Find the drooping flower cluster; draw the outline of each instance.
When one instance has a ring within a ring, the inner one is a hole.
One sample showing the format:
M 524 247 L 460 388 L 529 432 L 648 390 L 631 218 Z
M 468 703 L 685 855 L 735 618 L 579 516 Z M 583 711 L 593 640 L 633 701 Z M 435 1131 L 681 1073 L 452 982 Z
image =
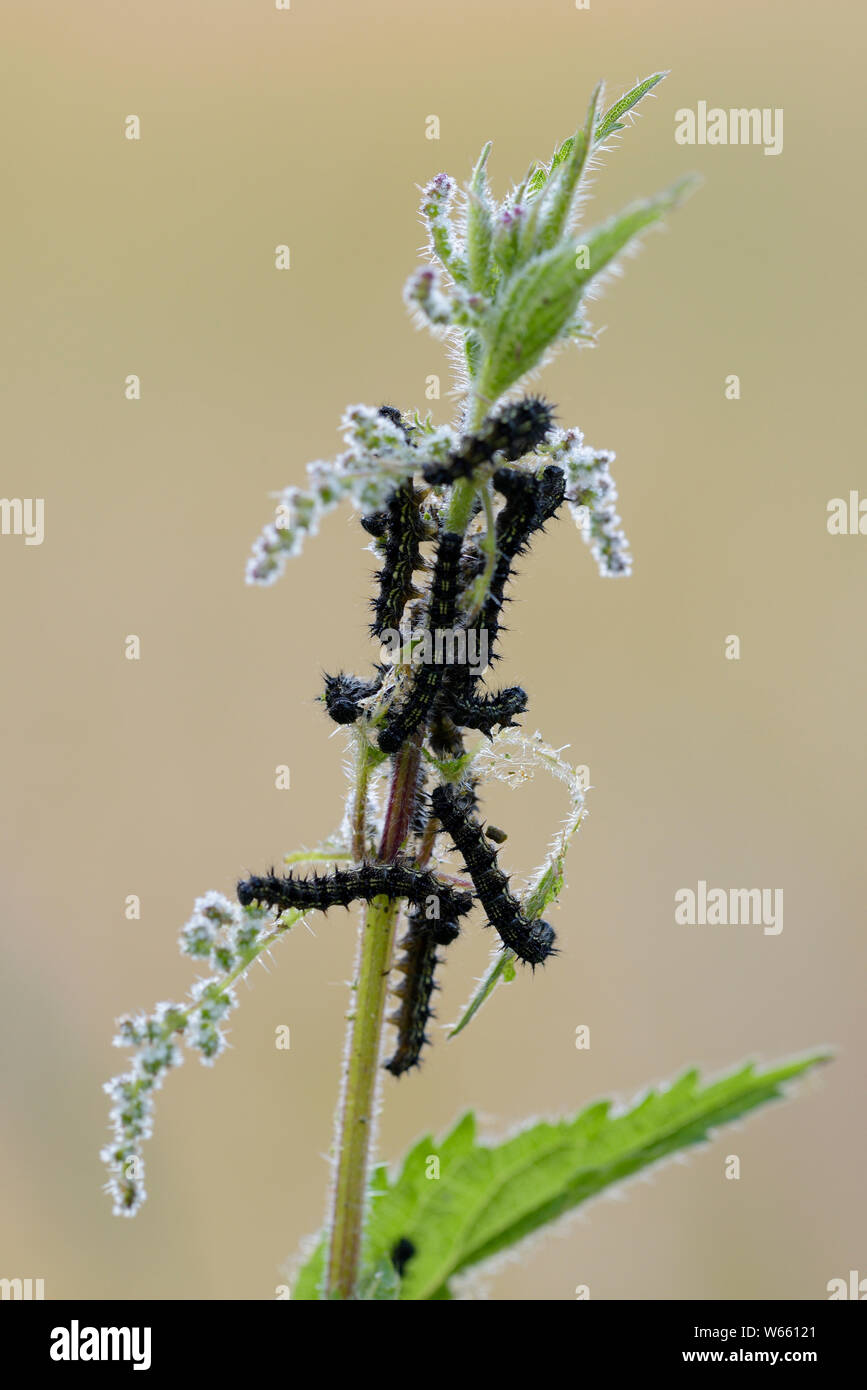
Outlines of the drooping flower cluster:
M 567 479 L 566 500 L 586 543 L 590 545 L 601 576 L 628 576 L 632 569 L 632 560 L 627 539 L 621 527 L 621 519 L 616 510 L 618 492 L 609 468 L 616 455 L 611 451 L 593 449 L 585 444 L 580 429 L 553 430 L 549 442 L 541 450 L 565 471 Z
M 246 569 L 247 583 L 254 585 L 271 585 L 282 574 L 287 558 L 299 554 L 307 537 L 317 534 L 321 519 L 347 498 L 362 512 L 374 512 L 384 505 L 394 488 L 418 467 L 418 456 L 398 424 L 374 407 L 359 405 L 348 407 L 341 422 L 348 449 L 329 462 L 320 460 L 308 464 L 309 489 L 290 486 L 278 494 L 274 522 L 268 523 L 256 541 Z M 423 434 L 425 454 L 433 459 L 446 459 L 455 442 L 455 433 L 447 426 L 435 427 L 428 421 L 417 421 L 417 430 Z
M 162 1087 L 166 1073 L 182 1064 L 181 1038 L 209 1066 L 227 1046 L 222 1023 L 238 1002 L 232 985 L 283 928 L 272 913 L 259 907 L 244 908 L 214 891 L 196 900 L 192 916 L 181 931 L 181 953 L 206 962 L 221 973 L 196 981 L 185 1004 L 162 1002 L 151 1013 L 120 1017 L 114 1046 L 135 1049 L 129 1070 L 107 1082 L 104 1088 L 111 1099 L 112 1140 L 100 1153 L 110 1172 L 107 1188 L 113 1196 L 116 1215 L 133 1216 L 145 1200 L 143 1143 L 152 1134 L 154 1093 Z

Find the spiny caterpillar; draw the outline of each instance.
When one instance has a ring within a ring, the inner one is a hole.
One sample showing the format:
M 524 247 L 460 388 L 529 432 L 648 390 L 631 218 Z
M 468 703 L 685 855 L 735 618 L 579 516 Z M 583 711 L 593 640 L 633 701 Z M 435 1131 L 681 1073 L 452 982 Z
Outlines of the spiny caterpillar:
M 393 753 L 424 723 L 436 705 L 436 744 L 457 747 L 460 728 L 476 729 L 490 737 L 495 726 L 509 727 L 526 706 L 526 693 L 517 686 L 492 694 L 475 694 L 477 678 L 465 668 L 428 660 L 417 665 L 406 677 L 385 715 L 377 740 L 382 752 Z M 551 464 L 540 477 L 523 470 L 501 467 L 493 473 L 494 486 L 507 498 L 496 520 L 497 560 L 486 601 L 473 626 L 477 633 L 486 633 L 490 660 L 498 659 L 494 647 L 499 630 L 499 615 L 515 558 L 527 548 L 531 537 L 553 515 L 563 500 L 566 479 L 561 470 Z M 384 561 L 371 632 L 380 636 L 389 628 L 398 629 L 406 603 L 415 595 L 414 574 L 423 564 L 419 547 L 425 532 L 412 479 L 408 479 L 393 493 L 386 510 L 365 515 L 360 521 L 369 533 L 383 540 Z M 552 409 L 545 401 L 530 397 L 506 407 L 461 444 L 460 458 L 478 463 L 497 454 L 514 460 L 539 445 L 551 427 Z M 427 616 L 428 632 L 439 635 L 454 629 L 458 591 L 484 568 L 481 555 L 471 546 L 465 549 L 459 533 L 443 532 L 439 540 Z M 369 681 L 342 673 L 325 677 L 325 703 L 330 716 L 338 723 L 351 724 L 361 715 L 361 702 L 381 688 L 384 671 L 377 667 L 377 676 Z M 399 424 L 408 440 L 410 435 L 397 408 L 382 405 L 380 412 Z
M 377 676 L 366 682 L 357 676 L 341 672 L 334 676 L 324 674 L 325 685 L 324 700 L 329 715 L 337 724 L 349 724 L 355 722 L 361 714 L 360 701 L 375 694 L 381 686 L 384 674 L 384 668 L 377 666 Z
M 564 500 L 566 485 L 565 473 L 555 465 L 548 465 L 538 477 L 532 473 L 510 468 L 498 468 L 493 475 L 494 486 L 506 497 L 506 503 L 497 517 L 496 529 L 498 557 L 495 581 L 504 584 L 511 572 L 511 565 L 518 556 L 526 551 L 533 535 L 544 528 L 545 524 L 556 512 Z
M 436 986 L 435 979 L 436 966 L 442 962 L 436 951 L 439 945 L 447 945 L 459 935 L 457 921 L 444 919 L 427 920 L 422 906 L 417 906 L 409 915 L 407 932 L 400 943 L 403 953 L 392 969 L 404 977 L 392 991 L 399 999 L 399 1005 L 389 1019 L 397 1028 L 397 1041 L 394 1053 L 384 1066 L 396 1077 L 419 1064 L 422 1047 L 430 1041 L 425 1031 L 428 1020 L 433 1016 L 431 1001 Z
M 564 499 L 566 482 L 564 472 L 552 464 L 545 468 L 540 478 L 523 470 L 500 468 L 493 475 L 494 485 L 507 499 L 496 520 L 497 558 L 488 595 L 475 624 L 480 633 L 486 633 L 489 662 L 497 661 L 496 642 L 500 629 L 500 613 L 505 601 L 505 588 L 513 573 L 515 559 L 528 548 L 531 539 L 556 512 Z M 451 741 L 448 720 L 458 727 L 475 728 L 489 735 L 497 722 L 508 728 L 514 715 L 526 710 L 526 696 L 520 687 L 511 687 L 493 696 L 476 696 L 475 690 L 476 679 L 464 668 L 452 668 L 446 672 L 438 708 L 437 743 L 446 752 Z M 469 559 L 469 573 L 480 572 L 482 566 L 481 555 Z
M 406 602 L 415 595 L 414 572 L 422 566 L 420 543 L 424 536 L 424 528 L 419 512 L 419 495 L 410 477 L 396 489 L 388 503 L 382 568 L 378 573 L 379 593 L 372 603 L 375 615 L 370 632 L 378 637 L 387 629 L 398 629 Z
M 349 907 L 355 901 L 371 901 L 380 895 L 395 899 L 407 899 L 415 905 L 425 907 L 431 899 L 436 902 L 442 921 L 453 922 L 470 911 L 473 904 L 473 894 L 455 889 L 437 879 L 430 871 L 409 868 L 399 860 L 391 864 L 364 863 L 349 870 L 334 870 L 330 874 L 299 877 L 293 874 L 278 876 L 273 873 L 263 876 L 253 876 L 237 884 L 237 897 L 242 906 L 249 906 L 254 902 L 283 911 L 295 908 L 326 911 L 333 906 Z
M 543 528 L 563 502 L 566 484 L 565 475 L 560 468 L 550 464 L 539 477 L 516 469 L 500 468 L 493 475 L 494 485 L 507 499 L 496 520 L 497 558 L 488 595 L 479 620 L 480 628 L 487 630 L 489 659 L 496 660 L 495 644 L 499 629 L 499 614 L 504 602 L 505 587 L 513 573 L 515 560 L 528 549 L 532 536 Z
M 537 397 L 527 397 L 508 405 L 496 415 L 489 417 L 475 433 L 465 436 L 445 464 L 427 463 L 422 470 L 425 480 L 434 484 L 445 484 L 453 482 L 458 478 L 471 476 L 475 469 L 491 461 L 497 453 L 510 461 L 515 461 L 532 452 L 545 440 L 553 424 L 553 409 L 547 402 Z
M 389 524 L 389 513 L 385 509 L 360 516 L 360 524 L 365 531 L 376 539 L 384 539 L 387 533 Z
M 411 903 L 407 928 L 394 969 L 402 978 L 394 990 L 399 1004 L 389 1019 L 397 1028 L 396 1046 L 385 1066 L 395 1077 L 419 1065 L 431 1012 L 439 948 L 459 935 L 458 919 L 471 909 L 474 898 L 399 860 L 391 865 L 367 863 L 321 876 L 252 877 L 237 885 L 241 905 L 257 902 L 279 909 L 324 910 L 383 895 Z M 406 673 L 377 733 L 380 750 L 393 754 L 426 722 L 432 746 L 459 757 L 463 752 L 462 730 L 476 729 L 491 737 L 494 726 L 508 727 L 527 706 L 527 694 L 519 685 L 488 693 L 466 665 L 448 665 L 437 650 L 438 659 L 422 662 Z M 440 786 L 427 798 L 420 764 L 411 833 L 423 835 L 429 814 L 439 821 L 463 856 L 479 899 L 505 947 L 534 968 L 554 952 L 554 931 L 546 921 L 528 921 L 499 866 L 493 842 L 505 837 L 494 829 L 488 839 L 474 816 L 475 797 L 471 786 L 457 795 L 451 786 Z M 487 597 L 473 627 L 488 630 L 489 648 L 497 637 L 505 588 L 516 560 L 564 499 L 565 475 L 552 464 L 540 474 L 499 465 L 492 474 L 493 485 L 506 499 L 496 519 L 496 561 Z M 385 509 L 362 516 L 362 527 L 380 542 L 384 559 L 373 633 L 381 636 L 386 627 L 398 628 L 407 602 L 415 596 L 414 574 L 424 566 L 419 546 L 426 533 L 413 480 L 409 477 L 392 495 Z M 552 412 L 546 403 L 531 398 L 511 405 L 462 442 L 445 469 L 435 476 L 432 465 L 423 469 L 427 482 L 450 482 L 496 457 L 514 462 L 537 447 L 551 428 Z M 425 619 L 427 633 L 435 636 L 455 630 L 459 593 L 483 571 L 484 558 L 476 543 L 446 529 L 439 535 Z M 369 681 L 342 672 L 325 678 L 325 705 L 337 723 L 353 723 L 362 714 L 362 702 L 380 690 L 386 670 L 380 666 Z M 390 416 L 410 436 L 397 410 L 382 406 L 381 413 Z M 438 916 L 428 919 L 433 903 Z
M 482 906 L 505 946 L 534 968 L 555 952 L 553 928 L 542 919 L 530 920 L 523 915 L 520 904 L 510 891 L 508 877 L 498 868 L 497 851 L 485 837 L 482 827 L 460 803 L 460 799 L 451 786 L 441 785 L 431 793 L 431 805 L 433 812 L 463 857 Z
M 363 515 L 360 519 L 360 524 L 369 534 L 378 539 L 384 539 L 388 531 L 389 525 L 389 511 L 381 510 Z M 399 427 L 406 441 L 411 444 L 411 428 L 404 424 L 401 413 L 397 408 L 383 403 L 378 410 L 378 414 L 388 418 Z
M 514 715 L 526 712 L 528 696 L 521 686 L 509 687 L 491 694 L 478 695 L 470 689 L 456 685 L 444 691 L 441 702 L 441 709 L 457 726 L 480 731 L 490 738 L 495 724 L 505 729 L 514 725 Z
M 441 684 L 445 667 L 437 662 L 423 662 L 417 666 L 404 683 L 399 702 L 390 705 L 378 737 L 379 748 L 384 752 L 395 753 L 420 725 L 431 708 Z M 462 539 L 459 533 L 445 532 L 440 537 L 432 582 L 427 624 L 431 634 L 444 633 L 454 626 Z

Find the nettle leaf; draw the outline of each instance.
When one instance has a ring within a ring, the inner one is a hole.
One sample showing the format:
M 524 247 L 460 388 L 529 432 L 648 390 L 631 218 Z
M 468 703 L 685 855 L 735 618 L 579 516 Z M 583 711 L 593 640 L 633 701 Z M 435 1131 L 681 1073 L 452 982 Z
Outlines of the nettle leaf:
M 598 106 L 602 93 L 602 83 L 597 86 L 590 104 L 590 128 L 584 127 L 583 131 L 589 148 L 602 142 L 609 136 L 627 127 L 620 118 L 636 107 L 649 92 L 668 75 L 668 71 L 662 71 L 648 77 L 622 96 L 603 115 L 599 115 Z M 581 137 L 582 129 L 574 135 L 570 135 L 556 151 L 549 166 L 540 165 L 533 172 L 526 185 L 525 195 L 528 199 L 534 197 L 546 184 L 555 171 L 567 161 L 573 152 L 576 142 Z M 586 152 L 581 155 L 582 161 L 586 158 Z
M 376 1269 L 386 1257 L 390 1263 L 391 1253 L 402 1238 L 406 1238 L 431 1192 L 429 1158 L 436 1157 L 442 1166 L 455 1167 L 472 1152 L 476 1144 L 476 1117 L 468 1111 L 438 1146 L 432 1135 L 423 1136 L 408 1153 L 394 1182 L 390 1179 L 387 1165 L 379 1164 L 372 1171 L 368 1187 L 370 1214 L 365 1242 L 365 1269 Z M 326 1239 L 323 1235 L 294 1278 L 291 1297 L 296 1302 L 322 1299 L 327 1248 Z
M 587 263 L 578 267 L 577 276 L 583 293 L 597 275 L 609 268 L 618 256 L 634 248 L 640 235 L 660 222 L 671 211 L 679 207 L 701 182 L 695 175 L 687 175 L 663 192 L 649 198 L 638 200 L 585 235 L 582 243 L 587 255 L 579 257 Z
M 695 176 L 685 176 L 665 192 L 636 202 L 585 235 L 582 241 L 568 239 L 520 264 L 499 284 L 497 298 L 482 329 L 486 341 L 484 360 L 480 370 L 479 393 L 489 399 L 495 399 L 511 388 L 520 378 L 538 366 L 551 346 L 572 333 L 581 301 L 598 275 L 612 268 L 617 257 L 634 248 L 640 235 L 659 222 L 671 211 L 678 207 L 699 183 Z
M 518 379 L 538 365 L 549 346 L 561 337 L 577 311 L 586 277 L 575 268 L 576 253 L 570 243 L 535 256 L 501 284 L 486 336 L 487 346 L 479 389 L 483 397 L 496 399 L 513 385 Z
M 475 1115 L 467 1111 L 439 1145 L 429 1133 L 418 1141 L 407 1155 L 395 1180 L 390 1180 L 387 1165 L 377 1165 L 371 1180 L 371 1216 L 366 1234 L 365 1251 L 366 1259 L 374 1261 L 387 1251 L 391 1251 L 400 1239 L 413 1240 L 412 1232 L 425 1224 L 425 1215 L 440 1183 L 430 1173 L 437 1171 L 459 1172 L 478 1147 Z M 407 1264 L 402 1286 L 405 1286 L 416 1257 Z M 431 1161 L 438 1160 L 438 1169 Z
M 458 1273 L 491 1258 L 602 1191 L 679 1150 L 706 1140 L 710 1131 L 781 1095 L 781 1086 L 827 1058 L 821 1053 L 758 1072 L 752 1064 L 704 1087 L 696 1070 L 689 1070 L 666 1090 L 650 1092 L 642 1101 L 621 1115 L 613 1115 L 609 1101 L 591 1105 L 571 1121 L 536 1124 L 499 1146 L 479 1147 L 454 1175 L 450 1192 L 441 1187 L 439 1199 L 427 1209 L 429 1247 L 416 1232 L 417 1255 L 408 1267 L 401 1298 L 425 1298 Z
M 599 144 L 612 134 L 625 128 L 625 124 L 620 118 L 636 107 L 645 96 L 661 81 L 668 75 L 668 71 L 661 71 L 645 79 L 619 99 L 604 115 L 596 128 L 594 136 L 594 144 Z
M 473 1113 L 465 1114 L 439 1144 L 429 1135 L 415 1145 L 392 1181 L 383 1167 L 376 1168 L 371 1185 L 371 1210 L 366 1239 L 366 1269 L 377 1271 L 401 1238 L 416 1247 L 399 1284 L 399 1299 L 417 1301 L 453 1297 L 450 1280 L 508 1249 L 609 1188 L 684 1149 L 708 1140 L 716 1129 L 785 1094 L 786 1085 L 831 1057 L 825 1051 L 762 1068 L 750 1063 L 714 1081 L 703 1083 L 697 1070 L 690 1069 L 668 1086 L 650 1091 L 643 1099 L 617 1113 L 608 1099 L 591 1104 L 571 1120 L 536 1123 L 497 1145 L 478 1142 Z M 317 1297 L 314 1268 L 321 1246 L 298 1276 L 293 1297 Z

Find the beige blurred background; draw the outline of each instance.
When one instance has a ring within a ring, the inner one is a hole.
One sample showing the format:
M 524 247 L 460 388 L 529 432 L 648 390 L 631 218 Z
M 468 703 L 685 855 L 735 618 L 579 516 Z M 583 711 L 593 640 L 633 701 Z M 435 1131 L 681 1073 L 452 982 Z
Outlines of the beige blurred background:
M 228 1052 L 210 1072 L 191 1057 L 159 1096 L 145 1207 L 133 1223 L 112 1218 L 97 1153 L 107 1131 L 102 1083 L 124 1060 L 109 1044 L 116 1014 L 182 996 L 196 972 L 175 945 L 194 898 L 331 831 L 342 809 L 341 741 L 313 701 L 324 669 L 365 667 L 369 555 L 349 512 L 341 512 L 271 591 L 245 588 L 242 567 L 277 490 L 341 447 L 336 426 L 348 401 L 424 406 L 425 377 L 443 377 L 435 419 L 451 417 L 442 348 L 411 328 L 400 294 L 421 242 L 415 187 L 443 167 L 463 180 L 487 137 L 497 195 L 572 129 L 600 75 L 611 98 L 659 66 L 674 71 L 597 180 L 594 220 L 696 168 L 706 185 L 595 306 L 600 349 L 561 355 L 540 385 L 593 444 L 616 449 L 621 508 L 637 562 L 630 582 L 602 581 L 569 520 L 555 528 L 526 565 L 502 676 L 528 685 L 534 727 L 590 768 L 594 789 L 555 923 L 565 950 L 552 968 L 501 993 L 458 1041 L 439 1039 L 421 1073 L 385 1086 L 378 1153 L 395 1160 L 415 1137 L 475 1104 L 493 1135 L 532 1115 L 567 1113 L 604 1094 L 626 1098 L 694 1061 L 710 1071 L 832 1043 L 839 1058 L 799 1095 L 584 1215 L 485 1281 L 492 1299 L 570 1300 L 580 1282 L 597 1298 L 824 1298 L 828 1279 L 867 1269 L 863 1196 L 864 590 L 867 539 L 827 535 L 826 502 L 865 482 L 853 273 L 860 265 L 860 19 L 851 6 L 745 0 L 729 4 L 477 0 L 472 4 L 293 0 L 290 13 L 242 0 L 63 5 L 11 0 L 3 46 L 6 348 L 2 495 L 46 498 L 44 545 L 1 538 L 4 658 L 2 878 L 5 922 L 0 1014 L 3 1091 L 1 1275 L 45 1278 L 47 1297 L 273 1298 L 281 1268 L 322 1216 L 355 930 L 342 914 L 295 933 L 243 989 Z M 697 884 L 784 887 L 784 932 L 675 926 L 674 891 Z M 784 108 L 784 152 L 676 145 L 673 112 L 697 104 Z M 510 829 L 506 864 L 529 873 L 564 809 L 559 787 L 491 793 L 490 816 Z M 491 936 L 474 929 L 449 953 L 439 1020 L 452 1020 L 487 961 Z M 274 270 L 274 246 L 291 245 L 292 271 Z M 277 763 L 291 765 L 292 791 L 273 789 Z M 124 898 L 141 895 L 142 921 L 125 921 Z M 723 1179 L 725 1155 L 740 1155 L 741 1181 Z M 726 374 L 741 376 L 742 400 L 724 399 Z M 276 1025 L 291 1026 L 291 1052 L 274 1049 Z M 726 635 L 740 635 L 742 660 L 724 660 Z M 129 373 L 141 375 L 142 400 L 123 399 Z M 142 660 L 123 659 L 128 633 L 141 637 Z M 591 1026 L 591 1050 L 574 1049 L 576 1025 Z M 123 120 L 140 116 L 142 140 L 124 139 Z M 442 123 L 439 142 L 424 138 L 430 114 Z

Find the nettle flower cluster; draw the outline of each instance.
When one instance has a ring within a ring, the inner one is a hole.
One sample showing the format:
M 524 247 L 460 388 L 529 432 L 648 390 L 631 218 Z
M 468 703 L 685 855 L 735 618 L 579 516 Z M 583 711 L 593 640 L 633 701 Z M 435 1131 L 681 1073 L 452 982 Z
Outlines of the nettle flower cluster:
M 145 1198 L 142 1143 L 151 1136 L 154 1093 L 161 1088 L 166 1073 L 183 1063 L 181 1041 L 198 1054 L 202 1063 L 210 1066 L 226 1046 L 224 1021 L 238 1003 L 233 985 L 282 930 L 275 913 L 259 907 L 244 908 L 213 890 L 199 898 L 180 935 L 181 952 L 218 972 L 195 982 L 185 1003 L 160 1002 L 150 1014 L 125 1015 L 118 1020 L 114 1046 L 134 1049 L 129 1071 L 112 1079 L 104 1088 L 112 1101 L 110 1117 L 114 1137 L 100 1154 L 110 1171 L 108 1189 L 113 1196 L 115 1215 L 133 1216 Z
M 407 904 L 407 930 L 393 962 L 396 1044 L 385 1066 L 397 1077 L 418 1064 L 427 1035 L 439 956 L 476 907 L 499 937 L 501 948 L 453 1033 L 464 1028 L 499 981 L 513 978 L 515 961 L 537 967 L 556 953 L 554 929 L 541 915 L 561 891 L 567 845 L 584 818 L 584 787 L 559 751 L 514 727 L 529 702 L 523 687 L 489 690 L 478 653 L 493 663 L 515 565 L 564 504 L 570 508 L 603 576 L 627 575 L 631 564 L 610 469 L 614 454 L 587 446 L 579 429 L 558 427 L 550 404 L 517 388 L 563 342 L 592 343 L 586 304 L 640 235 L 683 199 L 688 179 L 579 236 L 576 225 L 586 173 L 629 114 L 665 74 L 655 74 L 603 112 L 598 88 L 580 128 L 497 204 L 488 186 L 486 145 L 464 190 L 442 173 L 423 190 L 421 213 L 428 231 L 429 263 L 411 277 L 404 295 L 413 314 L 447 344 L 464 400 L 458 421 L 446 426 L 390 406 L 353 406 L 342 419 L 346 448 L 335 460 L 308 465 L 308 486 L 284 489 L 247 565 L 248 583 L 271 585 L 328 513 L 346 499 L 356 508 L 379 564 L 371 630 L 381 649 L 371 674 L 326 676 L 323 705 L 351 740 L 350 789 L 341 827 L 317 848 L 287 856 L 285 865 L 326 864 L 325 872 L 253 874 L 238 885 L 234 903 L 215 892 L 200 899 L 180 938 L 183 951 L 215 972 L 197 983 L 185 1005 L 162 1004 L 149 1016 L 121 1019 L 116 1043 L 135 1049 L 130 1070 L 109 1084 L 115 1138 L 105 1150 L 117 1212 L 133 1214 L 144 1197 L 141 1143 L 150 1134 L 153 1094 L 181 1057 L 181 1039 L 210 1064 L 224 1047 L 223 1023 L 236 1002 L 232 986 L 258 956 L 306 913 L 384 899 Z M 504 833 L 483 823 L 479 791 L 489 777 L 519 786 L 541 768 L 551 772 L 569 789 L 569 812 L 543 863 L 523 891 L 516 891 L 498 861 Z M 462 857 L 464 879 L 442 868 L 450 851 Z M 442 635 L 456 639 L 443 655 Z
M 248 584 L 270 586 L 282 575 L 287 560 L 301 552 L 306 537 L 316 535 L 323 517 L 347 499 L 363 514 L 375 514 L 387 506 L 396 484 L 412 476 L 419 466 L 419 445 L 427 461 L 447 464 L 460 451 L 461 431 L 448 425 L 436 425 L 414 413 L 409 422 L 415 440 L 410 444 L 404 429 L 378 408 L 360 404 L 348 407 L 340 424 L 348 449 L 329 462 L 318 460 L 306 466 L 310 482 L 306 489 L 291 485 L 280 492 L 274 521 L 266 525 L 254 545 L 245 573 Z M 552 428 L 538 453 L 564 469 L 567 479 L 566 502 L 603 575 L 623 575 L 632 572 L 629 548 L 616 510 L 617 492 L 609 467 L 616 457 L 612 451 L 594 449 L 585 444 L 581 430 Z

